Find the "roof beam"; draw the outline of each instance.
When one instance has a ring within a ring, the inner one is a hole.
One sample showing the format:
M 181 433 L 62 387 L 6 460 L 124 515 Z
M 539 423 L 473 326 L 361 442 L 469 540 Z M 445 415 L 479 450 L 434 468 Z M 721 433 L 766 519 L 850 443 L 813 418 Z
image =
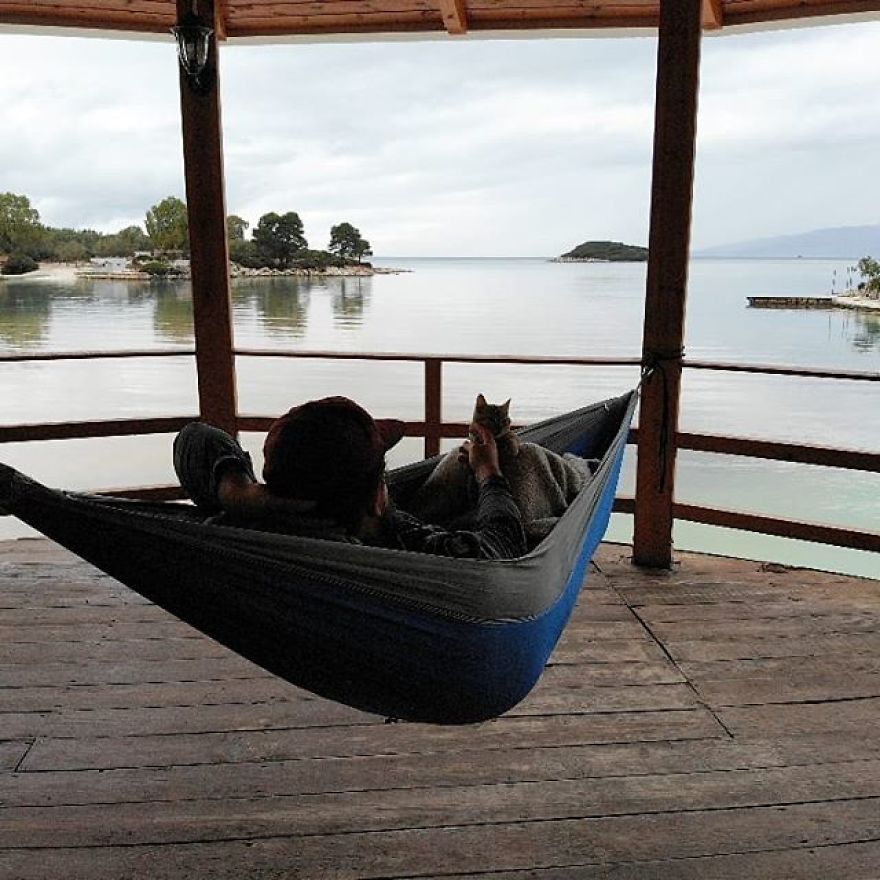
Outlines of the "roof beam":
M 702 0 L 702 26 L 704 30 L 720 30 L 723 26 L 723 21 L 724 15 L 723 11 L 722 0 Z
M 227 35 L 228 0 L 216 0 L 215 7 L 215 30 L 217 41 L 226 41 Z
M 465 0 L 439 0 L 440 9 L 444 24 L 449 35 L 462 35 L 466 33 L 468 29 L 467 13 L 465 5 Z

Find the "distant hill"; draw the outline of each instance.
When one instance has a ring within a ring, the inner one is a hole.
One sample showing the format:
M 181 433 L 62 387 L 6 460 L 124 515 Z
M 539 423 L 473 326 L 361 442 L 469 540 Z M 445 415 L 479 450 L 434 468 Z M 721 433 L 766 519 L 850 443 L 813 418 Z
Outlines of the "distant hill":
M 880 225 L 820 229 L 798 234 L 749 240 L 703 249 L 692 253 L 696 257 L 763 258 L 834 258 L 857 259 L 867 255 L 880 256 Z
M 589 241 L 581 244 L 556 259 L 560 261 L 598 261 L 621 262 L 642 262 L 647 260 L 648 252 L 647 248 L 609 241 Z

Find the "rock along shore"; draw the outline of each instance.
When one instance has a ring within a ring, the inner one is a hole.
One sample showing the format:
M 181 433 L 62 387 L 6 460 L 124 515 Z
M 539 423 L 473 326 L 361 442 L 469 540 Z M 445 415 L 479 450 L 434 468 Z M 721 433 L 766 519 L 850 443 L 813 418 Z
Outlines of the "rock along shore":
M 64 283 L 72 283 L 79 279 L 94 280 L 149 281 L 156 280 L 185 280 L 190 277 L 188 272 L 161 277 L 134 270 L 91 269 L 82 265 L 45 263 L 33 272 L 14 276 L 0 276 L 0 280 L 31 280 L 54 281 Z M 329 267 L 325 270 L 296 268 L 282 269 L 249 269 L 231 263 L 230 270 L 230 278 L 298 277 L 366 277 L 381 274 L 399 274 L 413 271 L 409 269 L 360 265 L 341 267 Z

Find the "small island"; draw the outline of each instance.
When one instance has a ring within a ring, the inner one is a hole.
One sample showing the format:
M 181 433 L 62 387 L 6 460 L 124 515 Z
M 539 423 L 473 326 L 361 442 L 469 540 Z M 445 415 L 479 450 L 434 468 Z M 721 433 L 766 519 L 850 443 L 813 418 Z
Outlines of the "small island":
M 552 260 L 554 262 L 645 262 L 648 258 L 648 249 L 639 246 L 629 245 L 620 242 L 606 241 L 587 241 L 577 246 L 570 251 Z

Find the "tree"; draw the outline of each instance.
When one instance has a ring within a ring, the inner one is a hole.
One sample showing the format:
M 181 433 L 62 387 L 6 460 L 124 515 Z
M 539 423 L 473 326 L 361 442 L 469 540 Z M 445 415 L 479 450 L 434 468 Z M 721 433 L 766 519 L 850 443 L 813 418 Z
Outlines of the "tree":
M 95 246 L 96 253 L 103 256 L 129 257 L 140 251 L 150 251 L 152 247 L 152 242 L 139 226 L 134 225 L 125 228 L 112 235 L 102 236 Z
M 230 243 L 234 241 L 243 241 L 245 238 L 245 233 L 250 225 L 247 221 L 237 215 L 229 215 L 227 218 L 227 238 Z
M 187 209 L 184 202 L 178 198 L 170 196 L 150 208 L 146 215 L 145 223 L 147 234 L 156 249 L 164 251 L 188 251 L 189 243 Z
M 857 269 L 865 280 L 858 286 L 875 297 L 880 296 L 880 262 L 872 257 L 863 257 L 857 265 Z
M 29 199 L 25 196 L 8 192 L 0 194 L 0 252 L 19 252 L 38 257 L 43 245 L 45 231 L 41 224 L 38 211 L 30 205 Z
M 288 212 L 282 215 L 272 212 L 262 216 L 254 228 L 252 239 L 262 259 L 269 265 L 285 267 L 294 259 L 297 253 L 307 248 L 302 221 L 296 212 Z
M 331 228 L 330 239 L 328 250 L 344 259 L 354 259 L 361 263 L 362 256 L 373 255 L 369 242 L 362 238 L 359 230 L 349 223 L 345 222 Z

